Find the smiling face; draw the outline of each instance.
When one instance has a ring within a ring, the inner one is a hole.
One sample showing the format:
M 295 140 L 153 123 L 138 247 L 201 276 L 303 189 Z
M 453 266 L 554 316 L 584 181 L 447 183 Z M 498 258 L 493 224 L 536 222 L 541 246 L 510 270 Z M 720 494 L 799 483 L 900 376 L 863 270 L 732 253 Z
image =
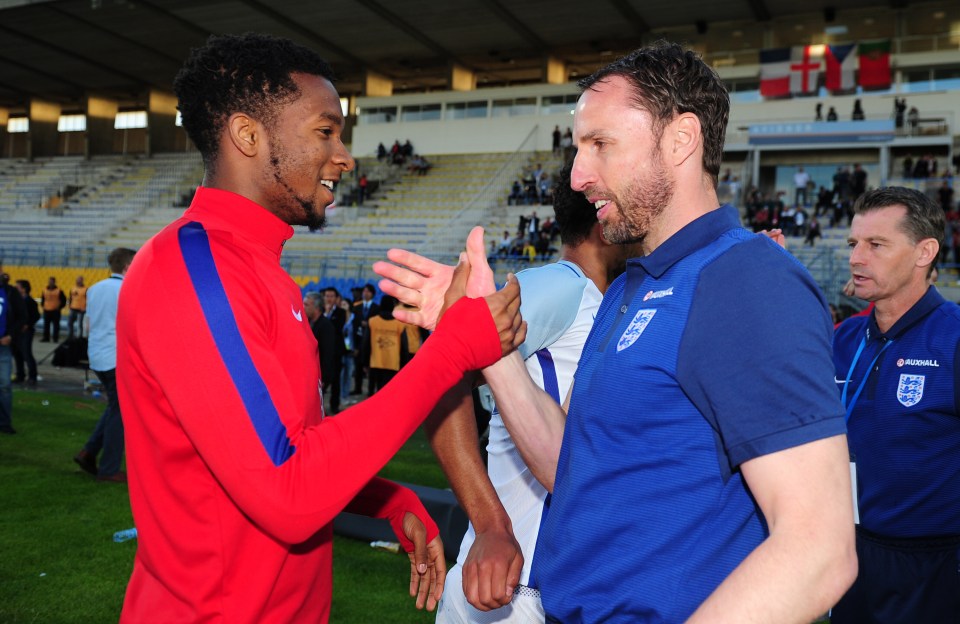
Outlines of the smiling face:
M 900 293 L 910 290 L 912 286 L 925 290 L 927 268 L 929 261 L 924 262 L 924 249 L 906 233 L 902 225 L 907 212 L 903 206 L 896 205 L 857 214 L 853 218 L 848 243 L 850 250 L 850 264 L 855 297 L 873 302 L 894 298 Z
M 620 76 L 611 76 L 585 90 L 577 105 L 574 127 L 574 135 L 578 150 L 571 175 L 571 188 L 582 192 L 597 209 L 597 217 L 603 227 L 604 239 L 619 244 L 641 241 L 658 225 L 662 214 L 673 198 L 676 183 L 663 162 L 660 141 L 662 134 L 655 126 L 653 116 L 637 107 L 632 98 L 632 88 L 626 79 Z
M 264 205 L 289 225 L 306 225 L 312 230 L 320 229 L 325 224 L 325 208 L 334 202 L 333 189 L 343 173 L 353 169 L 354 161 L 342 142 L 343 119 L 338 95 L 331 82 L 320 76 L 296 73 L 292 77 L 300 91 L 299 97 L 280 105 L 274 120 L 266 125 L 266 161 L 262 174 Z

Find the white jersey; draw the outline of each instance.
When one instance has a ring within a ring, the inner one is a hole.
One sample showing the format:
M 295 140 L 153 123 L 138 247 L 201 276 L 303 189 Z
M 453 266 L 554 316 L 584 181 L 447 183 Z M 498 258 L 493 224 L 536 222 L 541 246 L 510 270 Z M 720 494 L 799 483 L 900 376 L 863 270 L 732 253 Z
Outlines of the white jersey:
M 521 313 L 528 326 L 526 339 L 519 349 L 533 380 L 559 403 L 563 402 L 571 386 L 585 341 L 591 329 L 603 295 L 577 265 L 568 261 L 560 262 L 522 271 L 516 275 L 522 291 Z M 500 499 L 511 520 L 515 537 L 520 545 L 525 560 L 519 583 L 536 589 L 536 580 L 529 577 L 547 493 L 527 467 L 506 428 L 495 406 L 491 418 L 488 447 L 488 473 Z M 516 619 L 507 615 L 514 603 L 484 615 L 467 604 L 460 583 L 447 584 L 444 603 L 457 603 L 458 618 L 450 611 L 455 605 L 447 604 L 438 613 L 437 622 L 488 622 L 490 613 L 497 613 L 497 622 L 529 622 L 529 617 L 518 613 Z M 476 538 L 472 523 L 465 534 L 457 560 L 458 566 L 462 566 Z M 522 597 L 518 594 L 513 598 L 520 604 Z

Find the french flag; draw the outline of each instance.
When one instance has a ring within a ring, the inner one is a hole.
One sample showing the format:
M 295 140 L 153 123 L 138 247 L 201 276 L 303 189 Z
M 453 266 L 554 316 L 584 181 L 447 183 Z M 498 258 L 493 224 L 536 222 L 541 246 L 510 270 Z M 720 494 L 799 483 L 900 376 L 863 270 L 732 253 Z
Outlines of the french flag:
M 857 44 L 846 44 L 844 45 L 831 45 L 827 47 L 826 60 L 825 86 L 827 90 L 834 92 L 841 91 L 852 91 L 856 85 L 854 77 L 857 66 L 857 56 L 854 52 Z
M 761 97 L 778 97 L 789 96 L 791 89 L 790 79 L 791 71 L 791 48 L 764 49 L 760 51 L 761 78 L 760 87 Z

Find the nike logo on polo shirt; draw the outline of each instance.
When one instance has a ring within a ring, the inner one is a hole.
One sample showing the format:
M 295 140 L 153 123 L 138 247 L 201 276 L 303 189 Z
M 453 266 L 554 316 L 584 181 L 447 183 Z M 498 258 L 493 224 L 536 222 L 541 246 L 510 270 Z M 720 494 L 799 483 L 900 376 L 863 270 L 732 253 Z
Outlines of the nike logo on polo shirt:
M 291 310 L 294 317 L 298 322 L 302 322 L 302 313 L 301 311 L 297 311 L 293 306 L 293 304 L 291 304 Z
M 835 377 L 835 383 L 840 384 L 844 384 L 848 382 L 846 380 Z

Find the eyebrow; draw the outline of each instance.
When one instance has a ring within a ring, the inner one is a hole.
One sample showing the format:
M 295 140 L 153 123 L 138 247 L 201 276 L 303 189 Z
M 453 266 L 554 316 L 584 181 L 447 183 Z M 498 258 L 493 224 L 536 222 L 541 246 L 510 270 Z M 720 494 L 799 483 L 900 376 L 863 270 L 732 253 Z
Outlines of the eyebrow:
M 342 115 L 328 112 L 322 112 L 318 114 L 319 120 L 326 120 L 334 123 L 342 127 L 344 124 L 344 120 Z

